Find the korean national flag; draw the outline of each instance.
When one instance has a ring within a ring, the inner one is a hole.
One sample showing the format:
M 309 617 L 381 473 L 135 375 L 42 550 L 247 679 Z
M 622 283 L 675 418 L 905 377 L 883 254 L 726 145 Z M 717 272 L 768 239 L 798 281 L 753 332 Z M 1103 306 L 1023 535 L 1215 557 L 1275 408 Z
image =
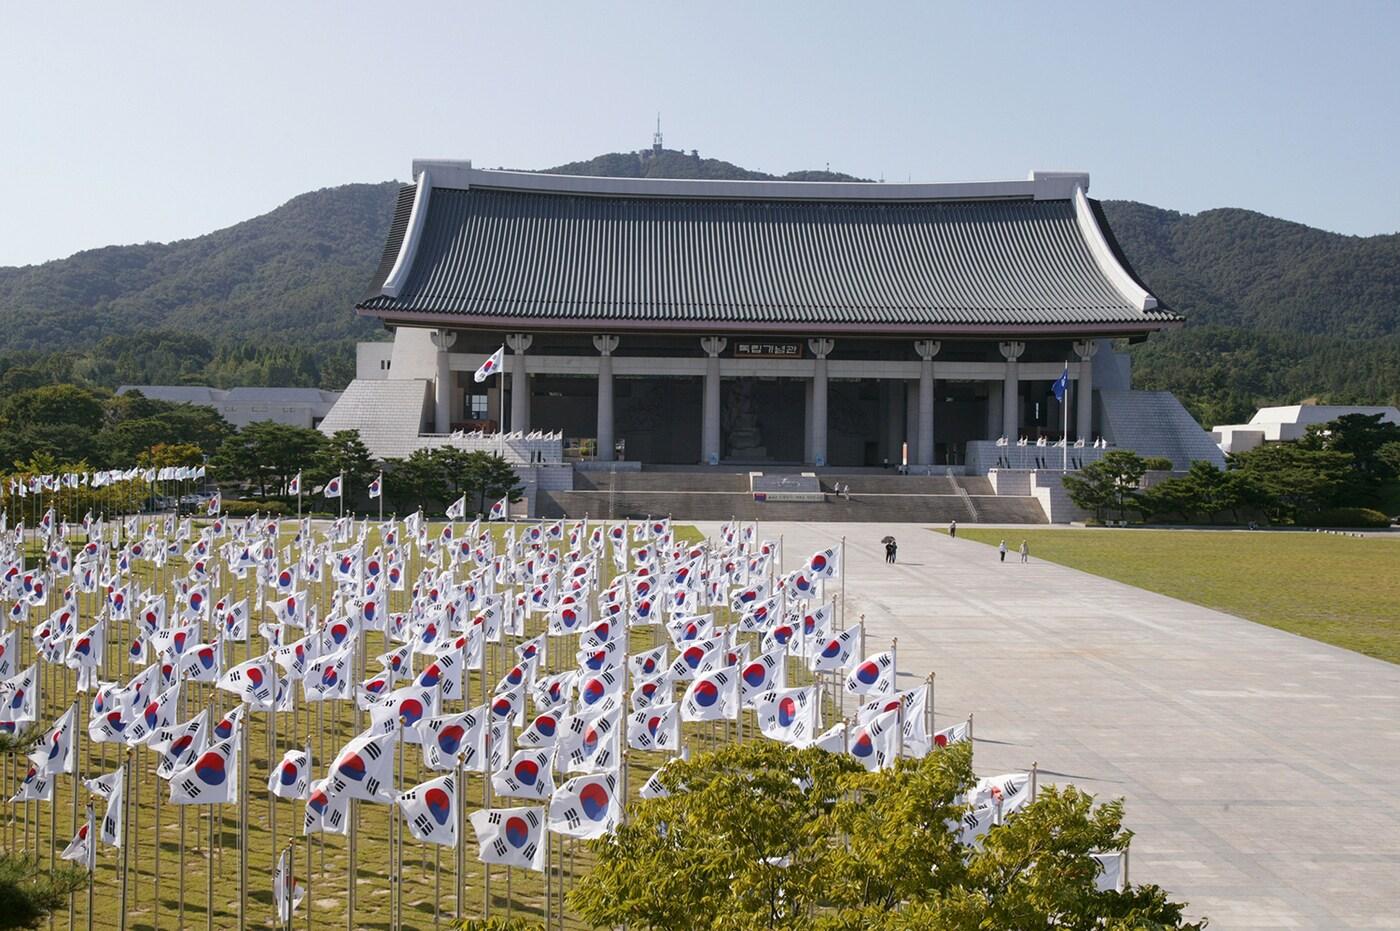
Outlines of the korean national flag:
M 457 820 L 457 796 L 454 776 L 449 774 L 422 783 L 399 795 L 398 802 L 411 833 L 418 840 L 455 848 L 457 842 L 456 828 Z
M 581 839 L 594 839 L 613 832 L 619 822 L 621 806 L 617 797 L 617 776 L 611 772 L 572 777 L 555 792 L 549 808 L 548 828 L 551 832 Z
M 471 813 L 471 820 L 479 845 L 479 859 L 485 863 L 515 866 L 543 872 L 547 849 L 544 841 L 545 821 L 545 809 L 540 806 L 497 809 L 480 809 Z
M 295 749 L 287 751 L 269 775 L 268 788 L 271 794 L 279 798 L 308 799 L 311 782 L 311 754 L 309 745 L 304 749 Z
M 503 368 L 504 346 L 504 344 L 489 356 L 475 372 L 474 379 L 476 383 L 481 383 L 499 372 Z
M 627 739 L 629 748 L 641 750 L 655 750 L 675 753 L 680 747 L 680 725 L 679 704 L 672 702 L 657 705 L 634 712 L 629 716 Z

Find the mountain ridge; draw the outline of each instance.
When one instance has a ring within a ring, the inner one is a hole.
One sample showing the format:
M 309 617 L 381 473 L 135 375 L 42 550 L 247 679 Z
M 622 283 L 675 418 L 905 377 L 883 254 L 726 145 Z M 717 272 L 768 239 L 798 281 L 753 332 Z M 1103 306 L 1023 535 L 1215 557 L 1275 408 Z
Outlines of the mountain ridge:
M 1400 234 L 1357 236 L 1326 231 L 1243 208 L 1216 208 L 1191 214 L 1132 201 L 1104 200 L 1103 210 L 1128 262 L 1159 298 L 1187 318 L 1187 327 L 1134 348 L 1140 385 L 1175 390 L 1205 420 L 1247 414 L 1249 405 L 1317 396 L 1341 402 L 1400 400 Z M 221 345 L 241 342 L 302 344 L 312 352 L 345 354 L 353 340 L 372 338 L 383 330 L 352 313 L 379 261 L 400 182 L 331 186 L 297 196 L 269 212 L 200 236 L 164 243 L 100 247 L 36 265 L 0 267 L 0 353 L 90 350 L 103 338 L 163 331 L 192 334 Z M 821 170 L 774 175 L 676 150 L 602 154 L 545 170 L 549 173 L 716 179 L 861 180 L 851 175 Z

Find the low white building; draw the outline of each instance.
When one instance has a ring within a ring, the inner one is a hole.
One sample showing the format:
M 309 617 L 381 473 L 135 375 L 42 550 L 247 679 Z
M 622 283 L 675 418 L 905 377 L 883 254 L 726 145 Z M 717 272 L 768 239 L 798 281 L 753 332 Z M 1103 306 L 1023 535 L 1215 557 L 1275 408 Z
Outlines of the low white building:
M 1268 442 L 1282 442 L 1300 439 L 1310 425 L 1327 423 L 1349 414 L 1381 415 L 1384 422 L 1400 424 L 1400 409 L 1391 406 L 1301 405 L 1260 408 L 1247 424 L 1218 425 L 1211 430 L 1212 437 L 1224 453 L 1235 453 L 1247 451 Z
M 241 387 L 226 390 L 196 385 L 122 385 L 117 390 L 118 395 L 136 391 L 150 399 L 176 403 L 185 403 L 215 408 L 231 425 L 239 428 L 251 422 L 266 421 L 307 428 L 317 428 L 340 397 L 342 393 L 310 388 L 278 387 Z

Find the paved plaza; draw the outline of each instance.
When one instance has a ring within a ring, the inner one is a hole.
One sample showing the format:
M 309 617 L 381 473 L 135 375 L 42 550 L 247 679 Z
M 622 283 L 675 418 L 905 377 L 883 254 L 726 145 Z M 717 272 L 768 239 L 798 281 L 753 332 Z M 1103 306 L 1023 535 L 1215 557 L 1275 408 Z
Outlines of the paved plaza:
M 846 535 L 848 623 L 865 614 L 870 652 L 897 636 L 901 685 L 911 686 L 934 670 L 938 727 L 975 712 L 975 765 L 983 775 L 1040 765 L 1043 782 L 1071 782 L 1104 798 L 1124 796 L 1132 831 L 1131 879 L 1158 883 L 1216 928 L 1400 928 L 1400 667 L 1217 612 L 1038 560 L 1019 565 L 1014 531 L 1008 531 L 1008 562 L 1000 565 L 994 548 L 913 525 L 774 523 L 760 525 L 762 537 L 783 536 L 787 567 Z M 888 566 L 878 540 L 889 532 L 899 540 L 899 564 Z

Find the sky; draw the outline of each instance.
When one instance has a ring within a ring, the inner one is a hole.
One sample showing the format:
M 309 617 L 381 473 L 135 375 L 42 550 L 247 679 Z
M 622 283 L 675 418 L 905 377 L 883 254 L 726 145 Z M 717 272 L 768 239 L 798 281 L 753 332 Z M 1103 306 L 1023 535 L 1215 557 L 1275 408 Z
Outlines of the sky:
M 1137 200 L 1186 212 L 1233 205 L 1347 234 L 1394 233 L 1400 221 L 1400 3 L 1103 2 L 953 3 L 701 2 L 299 3 L 14 3 L 0 9 L 0 266 L 37 263 L 96 246 L 189 238 L 256 216 L 305 191 L 333 185 L 407 178 L 413 157 L 468 158 L 481 167 L 537 168 L 648 146 L 658 111 L 667 145 L 775 173 L 826 166 L 863 177 L 921 181 L 1020 178 L 1032 169 L 1088 170 L 1093 197 Z

